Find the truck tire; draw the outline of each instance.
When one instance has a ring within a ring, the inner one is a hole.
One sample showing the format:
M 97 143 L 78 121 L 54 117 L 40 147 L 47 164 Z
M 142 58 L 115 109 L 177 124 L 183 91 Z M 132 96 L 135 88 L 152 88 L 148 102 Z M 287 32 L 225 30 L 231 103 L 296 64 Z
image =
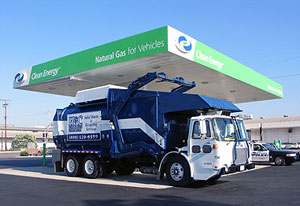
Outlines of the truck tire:
M 79 156 L 69 155 L 66 158 L 65 164 L 65 168 L 67 175 L 73 177 L 77 177 L 82 176 L 82 160 Z
M 85 157 L 83 163 L 83 172 L 85 177 L 89 178 L 94 179 L 98 177 L 103 177 L 105 173 L 105 170 L 102 163 L 100 161 L 96 156 L 89 155 Z
M 171 158 L 166 167 L 166 175 L 168 180 L 171 185 L 179 187 L 183 187 L 188 185 L 191 182 L 192 178 L 191 180 L 190 168 L 188 162 L 181 156 L 176 156 L 172 158 Z
M 283 157 L 281 156 L 277 156 L 274 161 L 276 166 L 281 166 L 285 164 L 285 161 Z

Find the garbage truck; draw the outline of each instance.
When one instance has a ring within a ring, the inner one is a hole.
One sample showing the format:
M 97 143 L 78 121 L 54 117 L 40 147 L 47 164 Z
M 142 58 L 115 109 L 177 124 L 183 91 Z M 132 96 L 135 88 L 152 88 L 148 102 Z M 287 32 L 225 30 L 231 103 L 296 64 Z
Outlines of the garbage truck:
M 232 113 L 242 111 L 229 101 L 196 94 L 187 94 L 183 93 L 196 86 L 194 82 L 185 81 L 182 77 L 170 78 L 165 74 L 153 72 L 145 75 L 130 83 L 128 88 L 110 85 L 79 91 L 75 97 L 75 103 L 71 103 L 68 107 L 56 110 L 53 121 L 53 139 L 57 148 L 53 153 L 54 172 L 66 172 L 68 176 L 83 176 L 89 178 L 104 177 L 113 172 L 119 175 L 130 175 L 137 169 L 143 173 L 157 175 L 157 179 L 166 178 L 172 186 L 185 186 L 194 181 L 202 180 L 213 182 L 220 178 L 222 174 L 237 172 L 254 168 L 251 158 L 249 146 L 245 128 L 242 120 L 231 115 Z M 167 82 L 177 84 L 177 86 L 169 92 L 142 90 L 140 89 L 155 80 L 159 82 Z

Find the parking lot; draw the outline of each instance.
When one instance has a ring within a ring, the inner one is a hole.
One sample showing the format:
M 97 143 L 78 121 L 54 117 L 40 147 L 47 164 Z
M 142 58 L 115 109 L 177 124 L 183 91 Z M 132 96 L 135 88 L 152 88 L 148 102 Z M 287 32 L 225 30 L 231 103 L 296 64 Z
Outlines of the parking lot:
M 255 170 L 228 175 L 222 177 L 214 185 L 208 185 L 204 182 L 199 182 L 194 184 L 188 188 L 175 188 L 171 186 L 165 181 L 157 181 L 154 175 L 144 175 L 137 172 L 130 176 L 124 177 L 117 176 L 114 173 L 106 178 L 92 179 L 67 177 L 64 173 L 53 173 L 50 158 L 47 158 L 47 167 L 40 166 L 42 162 L 41 157 L 19 157 L 13 153 L 6 155 L 2 153 L 0 156 L 0 178 L 1 186 L 0 191 L 1 205 L 15 205 L 20 204 L 27 205 L 32 204 L 55 205 L 65 205 L 69 204 L 76 205 L 139 205 L 167 204 L 182 205 L 190 204 L 201 205 L 300 205 L 300 200 L 299 196 L 300 192 L 300 162 L 297 162 L 291 166 L 286 166 L 278 167 L 270 165 L 258 165 Z

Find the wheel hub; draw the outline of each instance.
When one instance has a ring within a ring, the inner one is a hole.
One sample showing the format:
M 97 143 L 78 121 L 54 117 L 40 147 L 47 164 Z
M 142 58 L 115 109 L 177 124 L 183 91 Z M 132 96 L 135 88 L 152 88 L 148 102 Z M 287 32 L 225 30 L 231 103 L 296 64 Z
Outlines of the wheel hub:
M 94 172 L 95 169 L 94 162 L 90 160 L 87 160 L 85 163 L 85 172 L 90 175 Z
M 67 170 L 71 173 L 73 173 L 75 170 L 75 164 L 74 160 L 70 159 L 69 159 L 67 163 Z
M 170 168 L 170 172 L 171 176 L 174 181 L 178 181 L 182 180 L 182 179 L 184 175 L 184 169 L 182 165 L 178 163 L 173 163 Z

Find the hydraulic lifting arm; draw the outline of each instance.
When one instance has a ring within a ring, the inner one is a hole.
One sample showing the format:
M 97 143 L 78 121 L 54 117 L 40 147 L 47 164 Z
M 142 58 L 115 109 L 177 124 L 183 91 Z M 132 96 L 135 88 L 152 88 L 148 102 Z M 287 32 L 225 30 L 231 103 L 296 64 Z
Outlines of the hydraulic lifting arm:
M 185 82 L 183 78 L 181 77 L 172 78 L 168 78 L 165 73 L 158 73 L 154 72 L 152 73 L 148 73 L 132 82 L 128 87 L 126 94 L 122 97 L 120 102 L 116 106 L 114 112 L 113 110 L 111 121 L 112 119 L 115 128 L 117 143 L 118 141 L 119 148 L 121 151 L 126 148 L 126 146 L 123 140 L 122 132 L 121 131 L 118 121 L 118 116 L 128 101 L 129 99 L 133 94 L 135 92 L 140 88 L 146 85 L 156 79 L 159 79 L 159 82 L 169 82 L 177 84 L 181 85 L 180 86 L 171 90 L 171 92 L 178 93 L 182 93 L 191 89 L 195 86 L 195 82 Z

